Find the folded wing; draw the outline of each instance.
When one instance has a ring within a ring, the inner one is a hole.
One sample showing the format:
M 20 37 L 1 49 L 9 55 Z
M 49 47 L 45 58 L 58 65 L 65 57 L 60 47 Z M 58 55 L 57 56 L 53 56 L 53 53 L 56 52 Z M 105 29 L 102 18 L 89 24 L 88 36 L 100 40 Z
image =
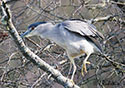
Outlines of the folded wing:
M 96 29 L 94 25 L 88 23 L 78 20 L 68 20 L 66 21 L 65 21 L 62 23 L 63 27 L 72 32 L 77 33 L 78 33 L 83 36 L 87 36 L 96 37 L 104 38 L 102 34 L 98 31 Z
M 98 31 L 97 31 L 95 26 L 91 24 L 87 23 L 83 21 L 77 20 L 66 20 L 68 21 L 64 21 L 62 24 L 63 27 L 67 30 L 73 33 L 78 34 L 81 36 L 83 36 L 87 41 L 91 42 L 96 45 L 101 52 L 102 52 L 102 49 L 99 43 L 96 38 L 102 38 L 103 40 L 104 36 L 101 34 L 103 33 L 101 33 Z

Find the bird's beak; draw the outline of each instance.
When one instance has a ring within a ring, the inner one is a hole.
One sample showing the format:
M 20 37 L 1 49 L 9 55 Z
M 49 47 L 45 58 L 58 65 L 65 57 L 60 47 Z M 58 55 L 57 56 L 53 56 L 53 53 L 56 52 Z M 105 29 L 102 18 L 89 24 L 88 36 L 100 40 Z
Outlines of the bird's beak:
M 31 31 L 31 29 L 28 29 L 28 30 L 20 35 L 22 38 L 27 36 Z

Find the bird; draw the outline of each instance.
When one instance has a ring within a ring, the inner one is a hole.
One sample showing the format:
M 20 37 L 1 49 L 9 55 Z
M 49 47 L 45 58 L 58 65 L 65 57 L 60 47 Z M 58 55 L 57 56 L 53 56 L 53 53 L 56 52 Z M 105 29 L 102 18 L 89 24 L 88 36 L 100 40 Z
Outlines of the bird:
M 101 53 L 103 52 L 102 49 L 100 42 L 96 39 L 99 38 L 104 39 L 104 37 L 102 33 L 98 31 L 94 25 L 86 21 L 75 19 L 71 19 L 55 24 L 54 24 L 51 22 L 38 22 L 32 23 L 32 24 L 28 26 L 28 30 L 25 32 L 21 34 L 22 39 L 24 37 L 39 36 L 44 39 L 49 39 L 49 40 L 54 42 L 65 50 L 69 59 L 73 66 L 73 71 L 71 77 L 72 82 L 77 69 L 75 62 L 75 58 L 78 58 L 85 54 L 87 55 L 83 61 L 83 62 L 81 70 L 81 73 L 84 77 L 84 73 L 87 73 L 86 64 L 91 64 L 88 60 L 91 54 L 96 53 Z

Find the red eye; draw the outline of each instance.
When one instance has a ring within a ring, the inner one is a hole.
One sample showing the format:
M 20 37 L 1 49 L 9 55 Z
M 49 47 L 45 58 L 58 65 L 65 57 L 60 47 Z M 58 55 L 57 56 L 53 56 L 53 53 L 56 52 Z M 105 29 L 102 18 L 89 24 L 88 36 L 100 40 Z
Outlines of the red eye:
M 35 28 L 34 25 L 31 29 L 32 30 L 36 29 Z

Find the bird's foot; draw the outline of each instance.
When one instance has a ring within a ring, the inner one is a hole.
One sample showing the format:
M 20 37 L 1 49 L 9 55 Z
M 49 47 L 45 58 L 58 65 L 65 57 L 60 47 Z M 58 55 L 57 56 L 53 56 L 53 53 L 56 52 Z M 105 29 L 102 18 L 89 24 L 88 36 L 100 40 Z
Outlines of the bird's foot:
M 67 79 L 66 82 L 71 82 L 69 83 L 73 86 L 71 87 L 74 88 L 75 84 L 73 80 L 71 79 Z M 66 88 L 67 88 L 67 87 L 66 86 Z
M 87 73 L 87 72 L 86 64 L 92 64 L 88 61 L 87 61 L 83 62 L 83 63 L 81 71 L 82 76 L 84 76 L 84 72 Z
M 74 83 L 73 79 L 70 79 L 70 82 L 74 85 L 75 85 L 75 81 Z

